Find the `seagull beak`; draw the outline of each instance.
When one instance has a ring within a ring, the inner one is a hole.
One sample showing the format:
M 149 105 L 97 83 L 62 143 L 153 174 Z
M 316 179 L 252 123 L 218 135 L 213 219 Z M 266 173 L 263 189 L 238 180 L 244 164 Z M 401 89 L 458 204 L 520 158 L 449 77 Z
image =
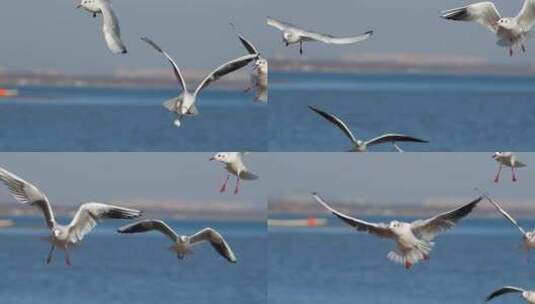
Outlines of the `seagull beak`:
M 491 156 L 494 160 L 496 157 L 496 155 L 494 154 Z
M 216 159 L 214 157 L 210 157 L 209 160 L 209 161 L 213 161 Z
M 83 6 L 81 4 L 77 4 L 79 5 L 75 5 L 77 6 L 74 8 L 79 9 Z

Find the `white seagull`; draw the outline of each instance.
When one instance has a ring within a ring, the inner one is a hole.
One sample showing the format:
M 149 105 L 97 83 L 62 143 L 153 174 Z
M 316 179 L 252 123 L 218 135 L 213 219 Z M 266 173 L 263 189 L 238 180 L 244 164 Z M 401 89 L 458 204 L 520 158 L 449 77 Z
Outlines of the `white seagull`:
M 169 248 L 175 252 L 179 260 L 183 260 L 186 255 L 192 254 L 192 247 L 205 241 L 208 241 L 217 252 L 231 263 L 236 263 L 237 260 L 231 248 L 217 231 L 211 228 L 205 228 L 191 236 L 183 235 L 179 235 L 163 221 L 159 220 L 147 219 L 149 220 L 143 220 L 118 228 L 118 233 L 137 233 L 155 230 L 160 232 L 169 237 L 174 244 Z
M 53 252 L 56 247 L 65 252 L 65 262 L 69 267 L 71 264 L 68 252 L 70 248 L 80 244 L 85 235 L 92 231 L 100 219 L 108 218 L 115 219 L 131 219 L 141 216 L 142 211 L 100 203 L 92 202 L 81 205 L 69 225 L 62 225 L 56 222 L 50 203 L 46 195 L 35 186 L 25 181 L 14 174 L 0 167 L 0 179 L 8 188 L 11 193 L 18 202 L 27 205 L 36 206 L 43 212 L 46 224 L 51 233 L 51 235 L 45 239 L 50 242 L 51 246 L 46 262 L 48 265 L 52 260 Z
M 498 203 L 493 201 L 487 194 L 481 194 L 492 204 L 493 204 L 500 214 L 501 214 L 515 226 L 521 233 L 523 238 L 523 242 L 522 247 L 528 255 L 528 262 L 529 260 L 529 251 L 535 247 L 535 230 L 526 232 L 511 215 L 504 210 Z
M 226 186 L 228 182 L 231 175 L 236 175 L 236 181 L 234 193 L 236 195 L 239 191 L 239 186 L 240 180 L 255 180 L 259 177 L 251 172 L 250 172 L 243 162 L 243 156 L 248 153 L 244 152 L 218 152 L 208 160 L 213 161 L 218 161 L 224 164 L 225 168 L 228 172 L 225 181 L 221 187 L 220 190 L 221 193 L 226 191 Z
M 509 48 L 509 53 L 512 57 L 514 47 L 519 46 L 524 53 L 525 47 L 524 43 L 531 29 L 535 23 L 535 0 L 525 0 L 522 9 L 516 17 L 501 17 L 493 2 L 479 2 L 467 6 L 444 11 L 441 17 L 445 19 L 463 21 L 474 21 L 486 27 L 498 37 L 497 45 Z
M 384 134 L 374 138 L 367 141 L 360 140 L 356 138 L 348 127 L 341 119 L 334 115 L 326 112 L 314 107 L 309 106 L 309 108 L 336 126 L 343 131 L 346 136 L 351 140 L 353 147 L 350 151 L 353 152 L 366 152 L 369 146 L 386 143 L 391 143 L 395 147 L 398 152 L 404 152 L 395 142 L 405 142 L 428 143 L 428 141 L 405 135 L 401 134 Z
M 359 231 L 363 231 L 382 238 L 386 238 L 394 240 L 398 247 L 393 251 L 389 252 L 387 256 L 391 261 L 402 264 L 408 269 L 421 260 L 428 260 L 431 251 L 434 245 L 432 241 L 438 234 L 454 227 L 458 221 L 468 215 L 476 206 L 481 201 L 482 196 L 469 203 L 459 208 L 446 212 L 425 220 L 418 220 L 408 223 L 396 221 L 392 221 L 388 224 L 380 223 L 372 223 L 348 216 L 332 208 L 316 193 L 312 193 L 315 200 L 336 216 L 346 223 L 354 227 Z
M 268 62 L 266 58 L 262 57 L 256 47 L 242 35 L 238 33 L 233 23 L 231 25 L 238 36 L 241 43 L 249 53 L 258 56 L 254 64 L 254 70 L 250 77 L 251 83 L 249 87 L 244 91 L 247 92 L 255 88 L 256 94 L 255 101 L 266 102 L 268 101 Z
M 182 90 L 182 94 L 167 101 L 163 105 L 171 112 L 175 113 L 176 117 L 174 123 L 178 128 L 181 124 L 181 121 L 184 116 L 195 116 L 200 114 L 195 105 L 197 99 L 197 95 L 205 88 L 220 78 L 226 75 L 242 68 L 257 58 L 259 54 L 252 54 L 240 57 L 224 64 L 220 66 L 213 71 L 201 82 L 193 93 L 190 93 L 187 88 L 186 83 L 176 63 L 166 52 L 150 39 L 146 37 L 142 37 L 141 39 L 150 45 L 157 51 L 163 54 L 171 64 L 175 75 Z
M 331 35 L 308 31 L 290 23 L 279 21 L 270 17 L 267 17 L 267 24 L 278 29 L 278 30 L 282 31 L 282 39 L 286 46 L 298 43 L 300 44 L 300 54 L 303 54 L 303 42 L 314 41 L 322 42 L 328 44 L 351 44 L 363 41 L 369 39 L 373 35 L 373 31 L 368 31 L 361 35 L 350 37 L 336 37 Z
M 495 152 L 492 156 L 499 164 L 499 168 L 496 176 L 494 180 L 495 183 L 499 182 L 499 178 L 502 168 L 502 166 L 506 166 L 511 168 L 512 174 L 512 181 L 516 183 L 517 179 L 515 173 L 515 168 L 519 168 L 527 166 L 525 164 L 517 160 L 516 156 L 511 152 Z
M 111 4 L 109 0 L 82 0 L 77 6 L 77 8 L 82 8 L 89 12 L 93 14 L 93 17 L 96 17 L 100 12 L 103 16 L 103 24 L 102 29 L 106 43 L 111 52 L 115 54 L 126 54 L 127 50 L 121 39 L 120 27 L 118 19 L 115 13 L 112 8 Z
M 490 302 L 493 298 L 498 297 L 505 294 L 512 293 L 521 293 L 522 298 L 524 298 L 528 304 L 535 304 L 535 292 L 522 289 L 517 287 L 511 286 L 506 286 L 492 292 L 486 299 L 485 302 Z

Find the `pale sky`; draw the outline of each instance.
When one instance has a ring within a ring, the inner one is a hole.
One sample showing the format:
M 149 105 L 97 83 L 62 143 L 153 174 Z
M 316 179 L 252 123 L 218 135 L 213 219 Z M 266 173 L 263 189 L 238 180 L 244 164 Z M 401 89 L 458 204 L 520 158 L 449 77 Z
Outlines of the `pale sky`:
M 295 23 L 309 29 L 342 36 L 356 34 L 372 29 L 377 33 L 371 40 L 357 45 L 345 46 L 305 45 L 305 55 L 309 58 L 336 58 L 346 53 L 401 53 L 452 54 L 484 57 L 494 62 L 517 64 L 534 60 L 535 44 L 532 40 L 527 45 L 528 53 L 509 58 L 505 50 L 495 45 L 496 40 L 492 33 L 477 24 L 448 22 L 439 18 L 440 11 L 468 4 L 466 0 L 422 0 L 402 1 L 380 0 L 335 0 L 331 1 L 285 0 L 111 0 L 121 22 L 123 39 L 129 50 L 129 54 L 125 56 L 112 55 L 105 46 L 101 32 L 101 18 L 94 19 L 82 11 L 74 10 L 76 0 L 49 0 L 45 1 L 3 0 L 0 16 L 0 66 L 15 70 L 42 69 L 56 69 L 73 73 L 110 73 L 118 69 L 167 68 L 167 62 L 138 39 L 143 35 L 148 35 L 170 52 L 184 69 L 214 67 L 232 58 L 242 55 L 244 51 L 228 25 L 232 21 L 268 57 L 283 55 L 290 58 L 299 57 L 296 47 L 286 48 L 282 46 L 280 32 L 265 25 L 266 15 Z M 496 0 L 496 4 L 502 15 L 515 16 L 522 6 L 522 1 Z

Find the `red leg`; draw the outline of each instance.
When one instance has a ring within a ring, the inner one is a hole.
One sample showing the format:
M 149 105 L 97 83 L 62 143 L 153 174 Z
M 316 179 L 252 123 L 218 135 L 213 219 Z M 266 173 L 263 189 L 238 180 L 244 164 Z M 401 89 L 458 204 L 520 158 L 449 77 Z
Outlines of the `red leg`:
M 65 264 L 70 267 L 71 265 L 72 267 L 71 261 L 70 263 L 70 258 L 67 250 L 65 250 Z
M 239 186 L 240 180 L 239 176 L 237 176 L 235 190 L 234 189 L 234 194 L 237 194 L 239 191 Z
M 512 181 L 515 182 L 517 181 L 517 179 L 515 175 L 515 172 L 514 167 L 511 167 L 512 173 Z
M 522 44 L 521 43 L 521 48 L 523 53 L 527 52 L 526 51 L 526 49 L 524 45 Z
M 427 261 L 429 260 L 429 256 L 427 254 L 423 254 L 424 260 Z
M 222 193 L 226 191 L 226 186 L 230 177 L 230 175 L 229 173 L 226 177 L 225 181 L 221 187 L 219 192 Z
M 494 180 L 495 183 L 498 183 L 499 182 L 499 178 L 502 168 L 502 164 L 500 164 L 499 167 L 499 169 L 496 176 Z
M 410 262 L 406 261 L 405 262 L 405 267 L 406 269 L 410 269 L 412 265 Z

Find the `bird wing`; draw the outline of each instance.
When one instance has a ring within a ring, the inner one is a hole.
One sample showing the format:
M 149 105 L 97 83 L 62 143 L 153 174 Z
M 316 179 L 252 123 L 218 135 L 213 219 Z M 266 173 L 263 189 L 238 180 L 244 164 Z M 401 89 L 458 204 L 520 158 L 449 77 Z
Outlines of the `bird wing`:
M 504 294 L 511 293 L 521 293 L 525 291 L 525 290 L 522 289 L 517 287 L 511 286 L 506 286 L 496 290 L 489 295 L 486 299 L 485 301 L 487 302 L 491 300 L 496 297 L 500 296 Z
M 137 233 L 150 231 L 155 230 L 160 232 L 169 237 L 172 241 L 177 242 L 178 236 L 173 229 L 169 227 L 166 223 L 160 220 L 148 219 L 147 220 L 143 220 L 122 226 L 118 230 L 119 233 Z
M 522 8 L 518 15 L 515 18 L 516 21 L 518 25 L 519 25 L 523 28 L 524 32 L 526 32 L 530 31 L 533 26 L 534 24 L 535 26 L 535 0 L 525 0 Z
M 351 226 L 355 227 L 359 231 L 364 231 L 382 238 L 394 238 L 394 234 L 392 232 L 385 224 L 381 223 L 372 223 L 368 222 L 348 216 L 336 210 L 331 207 L 316 193 L 312 193 L 314 198 L 318 202 L 322 205 L 332 213 L 343 221 Z
M 413 137 L 401 134 L 386 134 L 379 136 L 367 141 L 366 145 L 370 146 L 384 143 L 405 142 L 410 142 L 427 143 L 428 141 Z
M 249 54 L 230 61 L 220 66 L 210 73 L 200 84 L 197 88 L 193 95 L 197 96 L 200 91 L 211 84 L 213 82 L 226 75 L 242 68 L 258 57 L 258 54 Z
M 495 33 L 497 30 L 497 23 L 501 18 L 499 13 L 495 6 L 493 2 L 480 2 L 463 7 L 447 10 L 443 12 L 441 17 L 445 19 L 460 21 L 473 21 L 478 23 L 489 29 L 491 31 Z
M 334 115 L 326 112 L 314 107 L 310 106 L 309 107 L 309 108 L 327 120 L 335 125 L 341 130 L 342 130 L 347 137 L 349 137 L 352 142 L 356 144 L 357 140 L 347 125 L 341 119 Z
M 523 163 L 519 161 L 515 161 L 514 167 L 517 168 L 525 167 L 527 166 Z
M 249 54 L 259 54 L 258 50 L 255 47 L 255 46 L 242 35 L 238 32 L 234 24 L 232 23 L 230 23 L 231 26 L 238 36 L 239 39 L 242 45 L 245 47 Z
M 469 203 L 463 206 L 453 210 L 445 212 L 431 218 L 423 220 L 417 220 L 411 223 L 411 229 L 415 235 L 423 239 L 430 241 L 439 233 L 450 229 L 455 226 L 458 221 L 468 215 L 476 206 L 482 199 L 483 197 L 481 196 Z
M 73 219 L 69 225 L 70 240 L 75 243 L 81 241 L 85 235 L 89 233 L 97 224 L 100 219 L 108 218 L 115 219 L 132 219 L 141 216 L 142 211 L 100 203 L 85 203 L 79 207 L 79 208 Z
M 301 34 L 303 37 L 329 44 L 351 44 L 367 40 L 373 36 L 374 31 L 368 31 L 362 34 L 357 36 L 347 37 L 336 37 L 328 34 L 324 34 L 310 31 L 303 31 Z
M 285 22 L 277 20 L 271 17 L 267 17 L 267 24 L 280 30 L 280 31 L 284 31 L 290 29 L 298 29 L 298 27 L 290 23 Z
M 14 174 L 0 167 L 0 178 L 2 181 L 8 188 L 10 192 L 17 201 L 23 204 L 27 204 L 38 207 L 43 212 L 45 219 L 48 228 L 52 228 L 55 224 L 55 220 L 53 212 L 48 199 L 45 194 L 33 185 L 20 178 Z
M 151 46 L 156 50 L 164 55 L 171 64 L 173 69 L 173 71 L 177 79 L 180 86 L 182 87 L 183 91 L 187 91 L 187 88 L 186 83 L 183 77 L 179 68 L 176 63 L 170 55 L 156 44 L 156 43 L 149 38 L 147 37 L 143 37 L 140 39 L 147 43 Z
M 109 49 L 115 54 L 123 54 L 128 52 L 126 48 L 121 40 L 120 33 L 120 28 L 117 16 L 113 10 L 109 0 L 97 0 L 103 16 L 103 34 Z
M 231 248 L 220 234 L 215 230 L 211 228 L 205 228 L 190 237 L 190 244 L 195 245 L 193 244 L 199 243 L 205 241 L 209 241 L 213 248 L 222 256 L 232 263 L 236 263 L 237 261 L 236 257 Z
M 519 229 L 522 234 L 525 235 L 526 233 L 525 231 L 510 214 L 509 214 L 497 203 L 492 200 L 488 195 L 484 194 L 483 195 L 487 200 L 488 201 L 495 206 L 499 213 L 500 213 L 507 219 L 515 226 Z

